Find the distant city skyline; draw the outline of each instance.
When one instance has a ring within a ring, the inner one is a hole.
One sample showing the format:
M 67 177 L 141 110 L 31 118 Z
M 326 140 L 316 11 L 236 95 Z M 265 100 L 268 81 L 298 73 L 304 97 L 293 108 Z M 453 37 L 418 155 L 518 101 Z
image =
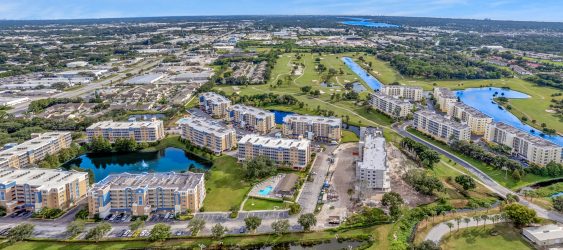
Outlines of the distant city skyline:
M 559 0 L 531 1 L 521 0 L 364 0 L 254 0 L 216 0 L 212 1 L 194 0 L 49 0 L 0 0 L 0 19 L 7 20 L 71 19 L 90 18 L 146 17 L 165 16 L 194 16 L 217 15 L 374 15 L 430 17 L 483 19 L 531 21 L 563 21 L 563 2 Z

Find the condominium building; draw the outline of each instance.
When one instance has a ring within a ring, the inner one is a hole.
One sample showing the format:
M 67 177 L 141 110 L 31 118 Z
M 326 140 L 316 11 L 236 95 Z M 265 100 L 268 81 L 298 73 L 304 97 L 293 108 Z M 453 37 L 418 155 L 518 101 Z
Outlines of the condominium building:
M 0 206 L 6 208 L 8 214 L 21 209 L 36 212 L 43 208 L 55 208 L 64 210 L 76 204 L 82 199 L 86 197 L 89 180 L 87 172 L 67 171 L 48 169 L 0 169 Z
M 165 138 L 163 121 L 154 119 L 150 121 L 117 122 L 109 121 L 97 122 L 88 127 L 86 131 L 89 141 L 96 137 L 102 137 L 114 143 L 116 139 L 127 139 L 131 138 L 138 142 L 155 142 L 164 138 Z
M 292 168 L 301 170 L 305 168 L 309 162 L 310 158 L 310 141 L 305 139 L 296 140 L 294 139 L 287 139 L 267 137 L 254 134 L 248 134 L 241 138 L 238 143 L 238 159 L 242 161 L 245 160 L 252 159 L 258 156 L 265 156 L 269 158 L 279 165 L 286 165 L 292 167 Z
M 232 106 L 229 108 L 231 121 L 236 125 L 242 128 L 250 130 L 256 132 L 260 134 L 265 134 L 270 132 L 276 126 L 275 121 L 275 116 L 273 112 L 266 111 L 258 108 L 238 104 Z
M 371 105 L 377 110 L 386 114 L 394 118 L 401 118 L 405 117 L 410 114 L 413 108 L 413 104 L 406 100 L 376 92 L 376 93 L 372 94 L 370 100 Z
M 562 147 L 555 144 L 549 141 L 529 134 L 516 128 L 500 122 L 496 123 L 490 123 L 483 138 L 488 141 L 493 142 L 510 147 L 513 155 L 520 157 L 530 162 L 540 165 L 545 165 L 553 161 L 557 163 L 562 163 Z
M 448 112 L 448 108 L 449 108 L 451 103 L 455 103 L 458 99 L 455 93 L 450 90 L 451 89 L 438 87 L 434 88 L 433 95 L 436 102 L 439 106 L 440 110 L 443 112 Z
M 181 128 L 181 137 L 188 140 L 193 144 L 200 147 L 207 148 L 217 154 L 230 150 L 236 146 L 236 131 L 232 128 L 230 128 L 222 124 L 218 121 L 201 117 L 193 117 L 184 118 L 179 121 Z
M 451 140 L 466 140 L 466 141 L 470 140 L 471 128 L 467 124 L 456 122 L 434 112 L 427 110 L 421 110 L 414 113 L 414 120 L 413 124 L 416 129 L 433 137 L 438 140 L 447 142 Z
M 416 102 L 421 101 L 423 96 L 423 92 L 424 92 L 422 87 L 411 86 L 395 85 L 384 85 L 380 88 L 380 92 L 386 95 L 391 96 L 396 96 L 404 99 L 408 99 Z
M 488 124 L 492 123 L 492 118 L 486 115 L 480 111 L 476 109 L 461 102 L 456 102 L 454 103 L 449 103 L 450 107 L 448 109 L 448 115 L 453 118 L 459 119 L 459 120 L 468 124 L 471 128 L 471 133 L 478 135 L 483 135 L 486 131 Z
M 342 120 L 339 118 L 330 117 L 330 118 L 318 116 L 292 115 L 286 115 L 283 120 L 283 124 L 282 133 L 286 136 L 292 138 L 306 138 L 312 140 L 331 142 L 335 141 L 336 142 L 340 141 L 341 136 Z
M 186 212 L 188 209 L 193 212 L 199 211 L 202 206 L 206 194 L 205 185 L 204 174 L 191 172 L 181 173 L 167 172 L 169 173 L 155 173 L 133 174 L 125 173 L 109 175 L 104 179 L 93 186 L 88 192 L 88 206 L 90 216 L 98 215 L 102 218 L 113 213 L 126 213 L 135 216 L 148 215 L 154 212 L 169 212 L 174 214 Z
M 229 115 L 228 110 L 231 105 L 231 101 L 227 98 L 223 96 L 213 92 L 206 92 L 199 95 L 199 103 L 200 109 L 211 115 L 215 118 L 225 118 Z
M 46 156 L 55 154 L 61 150 L 61 149 L 70 147 L 72 140 L 71 132 L 48 132 L 46 133 L 36 133 L 32 134 L 32 139 L 31 139 L 13 147 L 0 151 L 0 168 L 23 168 L 43 160 Z
M 367 188 L 376 189 L 382 191 L 390 191 L 390 185 L 389 168 L 387 164 L 385 144 L 385 138 L 383 137 L 382 130 L 371 127 L 366 128 L 362 127 L 360 130 L 359 154 L 360 158 L 356 164 L 356 178 L 359 183 L 359 188 Z

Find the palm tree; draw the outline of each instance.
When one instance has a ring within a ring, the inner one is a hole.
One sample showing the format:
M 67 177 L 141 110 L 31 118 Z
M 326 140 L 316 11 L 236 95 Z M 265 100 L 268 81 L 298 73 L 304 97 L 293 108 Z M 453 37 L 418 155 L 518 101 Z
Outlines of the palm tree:
M 457 224 L 457 225 L 458 230 L 457 228 L 458 232 L 460 228 L 459 229 L 460 225 L 462 219 L 460 218 L 456 218 L 455 220 Z
M 468 225 L 471 220 L 470 218 L 467 217 L 463 218 L 463 219 L 466 224 L 466 227 L 468 227 Z
M 446 224 L 448 227 L 451 234 L 451 230 L 453 227 L 454 226 L 453 223 L 449 222 L 446 223 Z
M 473 219 L 476 223 L 478 227 L 479 222 L 481 219 L 481 217 L 479 216 L 474 216 Z
M 484 222 L 483 225 L 485 228 L 486 222 L 489 218 L 490 217 L 486 215 L 482 215 L 481 218 Z
M 490 217 L 491 222 L 492 220 L 492 224 L 495 224 L 495 222 L 497 219 L 497 215 L 493 215 L 491 216 Z
M 435 210 L 431 210 L 433 211 L 430 211 L 430 215 L 432 216 L 432 221 L 434 224 L 434 216 L 436 216 L 437 212 Z

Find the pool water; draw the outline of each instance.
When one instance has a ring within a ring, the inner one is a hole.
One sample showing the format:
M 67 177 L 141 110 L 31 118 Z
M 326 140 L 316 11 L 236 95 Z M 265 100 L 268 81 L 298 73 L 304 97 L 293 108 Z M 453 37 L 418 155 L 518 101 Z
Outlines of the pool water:
M 259 192 L 258 193 L 263 196 L 266 196 L 272 191 L 273 187 L 271 186 L 267 186 L 266 188 L 259 190 Z

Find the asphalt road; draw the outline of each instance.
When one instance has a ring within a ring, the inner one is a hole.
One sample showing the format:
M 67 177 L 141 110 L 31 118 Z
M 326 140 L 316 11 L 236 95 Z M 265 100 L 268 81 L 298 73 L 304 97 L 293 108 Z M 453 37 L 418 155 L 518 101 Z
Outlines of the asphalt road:
M 416 141 L 424 144 L 430 147 L 440 153 L 445 155 L 449 158 L 453 160 L 460 165 L 464 167 L 482 181 L 485 186 L 492 191 L 496 193 L 502 197 L 506 197 L 508 194 L 517 195 L 520 199 L 519 203 L 528 207 L 535 210 L 538 216 L 544 218 L 552 220 L 563 224 L 563 216 L 559 213 L 554 211 L 550 211 L 540 207 L 526 200 L 518 194 L 510 190 L 499 184 L 487 175 L 480 170 L 464 160 L 446 151 L 441 148 L 436 146 L 431 143 L 408 132 L 404 128 L 409 124 L 407 123 L 401 125 L 393 124 L 394 130 L 404 137 L 408 137 Z

